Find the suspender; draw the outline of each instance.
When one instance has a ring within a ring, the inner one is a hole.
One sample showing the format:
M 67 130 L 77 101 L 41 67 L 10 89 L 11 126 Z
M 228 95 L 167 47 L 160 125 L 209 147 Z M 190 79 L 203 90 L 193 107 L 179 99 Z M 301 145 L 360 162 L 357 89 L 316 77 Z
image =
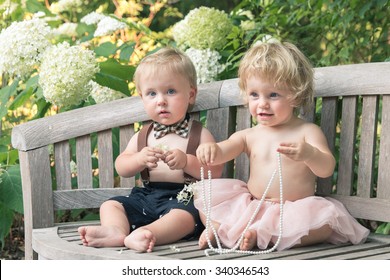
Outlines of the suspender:
M 200 142 L 200 138 L 202 127 L 201 123 L 199 121 L 193 120 L 192 123 L 187 146 L 186 154 L 196 155 L 196 150 Z M 151 125 L 154 123 L 150 123 L 144 126 L 143 126 L 138 135 L 138 143 L 137 148 L 140 152 L 147 144 L 147 138 L 151 131 L 153 126 Z M 149 182 L 150 177 L 148 168 L 146 168 L 140 172 L 141 176 L 143 182 Z M 196 180 L 190 175 L 184 172 L 185 184 L 188 184 Z
M 147 144 L 147 138 L 152 129 L 153 126 L 151 125 L 154 123 L 149 123 L 141 128 L 140 132 L 139 132 L 137 141 L 138 143 L 137 148 L 138 152 L 142 150 Z M 140 172 L 141 177 L 143 182 L 149 182 L 149 171 L 147 167 Z

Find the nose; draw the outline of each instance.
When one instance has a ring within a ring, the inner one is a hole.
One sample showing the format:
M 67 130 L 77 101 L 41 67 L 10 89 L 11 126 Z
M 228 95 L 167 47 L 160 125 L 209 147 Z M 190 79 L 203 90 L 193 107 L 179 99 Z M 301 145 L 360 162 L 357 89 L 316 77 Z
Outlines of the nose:
M 268 98 L 262 97 L 260 97 L 258 103 L 258 107 L 263 108 L 269 108 L 269 103 L 267 99 Z
M 166 99 L 164 95 L 162 94 L 158 94 L 157 97 L 157 105 L 162 106 L 166 104 Z

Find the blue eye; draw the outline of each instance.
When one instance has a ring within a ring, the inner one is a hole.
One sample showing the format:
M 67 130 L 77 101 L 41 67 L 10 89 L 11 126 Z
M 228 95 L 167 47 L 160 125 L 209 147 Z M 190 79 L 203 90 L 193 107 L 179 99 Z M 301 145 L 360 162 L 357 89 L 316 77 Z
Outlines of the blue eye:
M 173 89 L 169 89 L 167 92 L 167 94 L 174 94 L 176 91 Z
M 147 96 L 151 96 L 152 97 L 156 96 L 156 92 L 152 91 L 148 92 L 147 91 Z
M 280 95 L 277 93 L 274 92 L 270 93 L 270 98 L 276 98 Z
M 258 93 L 254 92 L 250 92 L 249 95 L 251 98 L 258 98 L 259 94 L 258 96 Z

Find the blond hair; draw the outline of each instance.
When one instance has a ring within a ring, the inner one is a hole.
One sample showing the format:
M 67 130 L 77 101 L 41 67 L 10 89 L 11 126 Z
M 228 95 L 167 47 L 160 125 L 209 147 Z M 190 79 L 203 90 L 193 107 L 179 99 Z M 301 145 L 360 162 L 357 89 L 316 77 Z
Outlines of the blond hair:
M 314 71 L 309 61 L 305 56 L 295 45 L 285 42 L 286 43 L 275 42 L 260 43 L 254 44 L 244 56 L 240 64 L 238 73 L 239 79 L 239 86 L 242 94 L 246 97 L 245 90 L 247 86 L 246 82 L 249 77 L 254 76 L 259 76 L 274 84 L 278 88 L 288 89 L 294 93 L 292 100 L 294 106 L 306 110 L 313 100 L 314 90 Z
M 181 75 L 187 79 L 189 83 L 191 88 L 194 88 L 197 92 L 197 75 L 195 67 L 190 58 L 186 54 L 179 50 L 175 48 L 169 47 L 165 47 L 152 54 L 148 55 L 142 59 L 135 72 L 133 77 L 137 92 L 141 94 L 140 87 L 140 82 L 141 76 L 145 71 L 145 69 L 148 69 L 149 73 L 157 73 L 160 71 L 165 71 L 167 70 L 173 73 Z M 194 104 L 189 104 L 188 111 L 189 112 L 193 109 Z M 172 79 L 176 78 L 173 75 Z

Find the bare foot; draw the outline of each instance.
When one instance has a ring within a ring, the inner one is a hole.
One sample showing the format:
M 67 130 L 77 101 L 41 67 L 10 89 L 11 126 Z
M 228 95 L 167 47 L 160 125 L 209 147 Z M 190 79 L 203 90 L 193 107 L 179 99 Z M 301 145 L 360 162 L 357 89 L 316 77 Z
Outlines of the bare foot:
M 202 233 L 200 237 L 198 242 L 199 246 L 200 249 L 204 249 L 209 248 L 208 241 L 207 242 L 206 228 Z M 218 244 L 216 244 L 216 240 L 212 230 L 209 230 L 209 238 L 212 246 L 214 247 Z
M 128 236 L 125 239 L 125 246 L 131 249 L 135 250 L 139 252 L 152 252 L 153 249 L 156 241 L 156 239 L 152 232 L 150 230 L 141 227 L 134 231 Z
M 96 226 L 86 226 L 84 227 L 79 227 L 78 230 L 81 239 L 84 246 L 99 247 L 115 247 L 124 245 L 124 240 L 126 236 L 121 231 L 114 227 Z
M 257 235 L 256 231 L 253 230 L 249 230 L 245 233 L 244 238 L 240 246 L 240 250 L 244 250 L 245 251 L 253 249 L 257 243 Z

